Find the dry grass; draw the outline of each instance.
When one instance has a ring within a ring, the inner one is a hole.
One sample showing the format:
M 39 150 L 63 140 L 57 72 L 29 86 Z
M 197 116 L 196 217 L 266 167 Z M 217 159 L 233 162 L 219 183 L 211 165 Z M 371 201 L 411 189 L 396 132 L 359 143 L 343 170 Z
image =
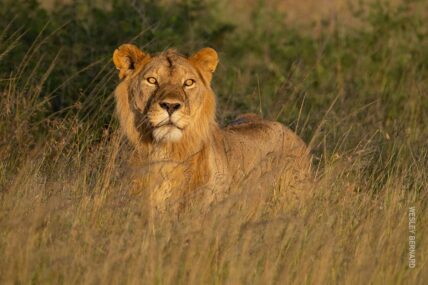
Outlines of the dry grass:
M 0 250 L 3 257 L 0 261 L 1 283 L 102 284 L 294 284 L 298 283 L 321 284 L 330 283 L 353 284 L 423 284 L 427 277 L 427 232 L 426 179 L 425 168 L 403 165 L 391 170 L 385 183 L 377 193 L 371 190 L 374 186 L 362 180 L 359 172 L 364 161 L 363 155 L 357 155 L 351 160 L 343 159 L 327 162 L 326 167 L 315 184 L 297 189 L 282 188 L 279 184 L 262 190 L 252 182 L 239 189 L 233 189 L 232 194 L 224 201 L 202 210 L 195 207 L 181 214 L 146 215 L 150 210 L 141 197 L 130 195 L 113 170 L 121 160 L 117 157 L 120 138 L 115 136 L 78 157 L 70 151 L 48 167 L 44 155 L 49 150 L 43 149 L 22 161 L 13 179 L 0 196 Z M 417 268 L 408 269 L 408 207 L 417 207 Z M 406 180 L 409 176 L 421 183 L 421 189 L 408 187 Z M 368 147 L 359 150 L 363 153 L 369 151 Z

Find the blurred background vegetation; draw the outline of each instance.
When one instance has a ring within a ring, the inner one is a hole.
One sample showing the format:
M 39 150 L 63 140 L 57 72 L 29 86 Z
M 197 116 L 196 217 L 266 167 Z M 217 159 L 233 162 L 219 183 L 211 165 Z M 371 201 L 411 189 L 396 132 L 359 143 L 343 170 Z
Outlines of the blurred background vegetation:
M 128 1 L 122 0 L 78 1 L 16 1 L 2 0 L 0 19 L 2 33 L 0 50 L 2 57 L 0 69 L 2 91 L 12 79 L 23 89 L 38 85 L 41 90 L 39 96 L 46 100 L 47 106 L 39 116 L 60 115 L 70 112 L 79 112 L 82 119 L 96 115 L 98 123 L 109 124 L 112 110 L 111 94 L 117 82 L 111 60 L 112 51 L 122 43 L 132 42 L 149 52 L 157 52 L 173 46 L 185 53 L 190 53 L 204 46 L 212 46 L 220 52 L 221 65 L 215 77 L 214 87 L 218 95 L 222 112 L 217 115 L 224 121 L 243 111 L 262 113 L 265 117 L 278 118 L 296 128 L 298 115 L 306 120 L 303 136 L 308 139 L 332 102 L 337 99 L 332 113 L 341 120 L 357 116 L 361 128 L 377 128 L 392 136 L 404 131 L 402 123 L 411 121 L 410 127 L 419 133 L 428 108 L 426 97 L 426 86 L 428 55 L 426 16 L 424 1 L 375 1 L 352 3 L 331 6 L 347 12 L 333 14 L 332 8 L 322 17 L 310 6 L 304 15 L 301 7 L 291 1 L 233 1 L 232 5 L 225 1 Z M 292 23 L 286 19 L 288 12 L 296 18 Z

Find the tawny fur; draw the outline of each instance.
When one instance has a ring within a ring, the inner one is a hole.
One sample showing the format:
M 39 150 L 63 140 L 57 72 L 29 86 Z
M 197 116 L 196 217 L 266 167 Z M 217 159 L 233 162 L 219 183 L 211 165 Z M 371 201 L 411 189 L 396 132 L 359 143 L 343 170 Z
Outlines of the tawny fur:
M 254 114 L 242 115 L 228 127 L 220 128 L 215 120 L 216 104 L 215 94 L 211 88 L 210 83 L 218 61 L 217 53 L 212 49 L 206 48 L 189 57 L 184 57 L 173 50 L 169 50 L 152 57 L 131 44 L 124 44 L 115 51 L 113 58 L 121 80 L 115 91 L 117 112 L 122 130 L 135 147 L 135 153 L 132 157 L 135 187 L 141 191 L 150 191 L 157 194 L 151 195 L 155 201 L 163 201 L 171 197 L 203 188 L 207 189 L 226 188 L 249 176 L 256 176 L 264 172 L 272 172 L 278 177 L 286 170 L 298 179 L 305 179 L 310 171 L 310 155 L 305 143 L 294 133 L 280 123 L 264 120 Z M 163 140 L 155 135 L 167 133 L 169 129 L 174 131 L 174 138 L 179 137 L 178 141 Z M 161 106 L 166 103 L 170 106 L 180 106 L 178 110 L 168 116 L 167 111 Z M 161 125 L 169 121 L 168 127 Z

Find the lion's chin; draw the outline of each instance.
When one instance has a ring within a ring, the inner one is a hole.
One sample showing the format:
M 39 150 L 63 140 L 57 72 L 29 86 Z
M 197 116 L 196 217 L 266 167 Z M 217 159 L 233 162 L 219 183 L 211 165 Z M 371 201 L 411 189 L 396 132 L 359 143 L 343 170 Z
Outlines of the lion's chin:
M 177 142 L 181 139 L 183 134 L 181 130 L 177 127 L 173 125 L 166 125 L 154 129 L 153 132 L 153 136 L 156 142 Z

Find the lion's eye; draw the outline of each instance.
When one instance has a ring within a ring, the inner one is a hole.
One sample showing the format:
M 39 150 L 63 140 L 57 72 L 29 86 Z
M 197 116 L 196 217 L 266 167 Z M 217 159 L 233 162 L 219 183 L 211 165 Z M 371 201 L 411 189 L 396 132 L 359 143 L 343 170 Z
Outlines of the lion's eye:
M 184 86 L 186 87 L 190 87 L 194 85 L 195 81 L 192 79 L 188 79 L 184 82 Z
M 148 77 L 147 80 L 148 83 L 151 84 L 157 84 L 157 82 L 156 78 L 152 77 Z

